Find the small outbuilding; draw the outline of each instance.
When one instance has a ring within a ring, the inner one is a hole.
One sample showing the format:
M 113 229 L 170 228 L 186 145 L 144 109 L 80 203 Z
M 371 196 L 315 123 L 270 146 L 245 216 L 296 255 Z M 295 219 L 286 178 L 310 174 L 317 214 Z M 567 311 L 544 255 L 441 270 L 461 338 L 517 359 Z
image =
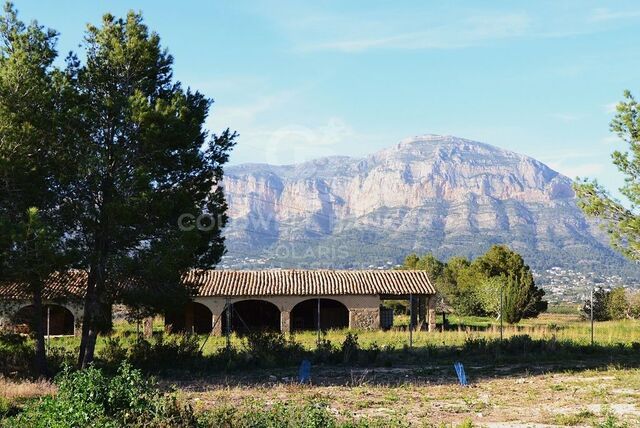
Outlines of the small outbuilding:
M 425 271 L 391 270 L 270 270 L 248 271 L 214 270 L 192 270 L 183 276 L 183 283 L 196 291 L 193 301 L 182 307 L 177 307 L 165 314 L 165 326 L 168 331 L 221 334 L 227 331 L 242 333 L 263 330 L 290 332 L 305 330 L 350 328 L 371 330 L 389 326 L 381 324 L 381 306 L 385 299 L 404 299 L 411 303 L 414 326 L 431 331 L 436 329 L 436 292 Z M 72 335 L 81 332 L 84 293 L 86 289 L 87 272 L 79 270 L 53 274 L 46 282 L 43 298 L 44 331 L 51 335 Z M 33 319 L 34 309 L 24 284 L 0 282 L 0 325 L 10 325 L 27 330 L 34 327 L 29 321 Z
M 87 272 L 82 270 L 71 270 L 64 272 L 55 272 L 46 280 L 43 292 L 42 317 L 43 330 L 47 336 L 79 335 L 81 330 L 83 309 L 83 302 L 87 280 Z M 19 332 L 27 333 L 34 328 L 35 309 L 26 284 L 15 282 L 0 282 L 0 327 L 11 327 Z
M 166 315 L 165 322 L 168 329 L 199 332 L 212 331 L 217 335 L 229 330 L 241 333 L 256 330 L 269 330 L 285 332 L 304 330 L 349 328 L 354 329 L 381 329 L 380 307 L 383 301 L 389 299 L 403 299 L 413 302 L 414 325 L 432 331 L 436 329 L 436 292 L 425 271 L 393 270 L 270 270 L 248 271 L 214 270 L 193 270 L 183 280 L 198 291 L 194 301 L 186 306 Z

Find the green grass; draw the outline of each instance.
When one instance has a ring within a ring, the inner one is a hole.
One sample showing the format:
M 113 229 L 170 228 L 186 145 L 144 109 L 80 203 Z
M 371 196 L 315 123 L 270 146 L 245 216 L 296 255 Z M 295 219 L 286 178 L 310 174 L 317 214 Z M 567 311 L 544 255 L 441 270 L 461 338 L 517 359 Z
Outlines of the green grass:
M 591 340 L 590 323 L 580 319 L 578 315 L 573 315 L 558 313 L 546 313 L 537 318 L 524 320 L 517 325 L 505 325 L 503 335 L 506 339 L 515 335 L 528 335 L 533 339 L 553 340 L 570 342 L 579 345 L 589 345 Z M 448 331 L 440 332 L 413 331 L 413 347 L 426 347 L 461 346 L 469 339 L 497 339 L 501 336 L 499 324 L 495 319 L 487 317 L 459 317 L 454 315 L 447 317 L 450 323 Z M 595 323 L 595 345 L 608 346 L 640 346 L 640 320 L 622 320 Z M 409 334 L 404 327 L 406 319 L 397 316 L 399 328 L 388 331 L 357 331 L 359 343 L 364 349 L 375 343 L 381 347 L 388 347 L 400 350 L 409 345 Z M 115 324 L 113 335 L 118 336 L 125 346 L 135 340 L 137 330 L 135 325 L 122 321 Z M 200 335 L 200 341 L 204 355 L 212 354 L 226 346 L 226 338 L 222 336 L 212 336 Z M 51 339 L 51 346 L 63 347 L 70 351 L 75 351 L 79 345 L 79 337 L 58 337 Z M 294 333 L 294 339 L 308 349 L 315 349 L 317 336 L 314 331 Z M 342 344 L 348 330 L 328 330 L 324 337 L 334 345 Z M 154 323 L 154 333 L 163 331 L 162 320 L 158 318 Z M 242 346 L 242 339 L 233 334 L 231 338 L 232 345 L 236 347 Z M 97 344 L 98 354 L 104 346 L 107 337 L 101 336 Z

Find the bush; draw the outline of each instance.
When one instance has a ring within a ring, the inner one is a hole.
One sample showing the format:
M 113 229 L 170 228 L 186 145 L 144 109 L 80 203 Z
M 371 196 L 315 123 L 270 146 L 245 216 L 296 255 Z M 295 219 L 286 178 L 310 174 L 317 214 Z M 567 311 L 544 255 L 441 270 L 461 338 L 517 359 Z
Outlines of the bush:
M 348 332 L 343 343 L 342 342 L 341 351 L 344 364 L 351 363 L 357 361 L 358 355 L 359 350 L 360 352 L 360 347 L 358 341 L 358 335 Z
M 392 428 L 407 427 L 407 424 L 395 419 L 381 418 L 375 419 L 367 418 L 340 420 L 334 416 L 324 401 L 316 400 L 311 400 L 302 405 L 295 405 L 279 402 L 270 406 L 259 400 L 248 400 L 241 406 L 237 408 L 226 406 L 222 406 L 202 414 L 199 419 L 200 426 L 228 428 L 265 428 L 278 427 L 323 428 L 372 428 L 377 427 Z
M 140 371 L 132 368 L 128 363 L 122 363 L 114 377 L 107 377 L 100 369 L 93 367 L 78 371 L 72 371 L 67 365 L 55 380 L 59 388 L 57 396 L 47 397 L 28 406 L 23 413 L 9 421 L 9 426 L 34 427 L 90 427 L 94 426 L 109 427 L 137 426 L 142 427 L 168 427 L 172 426 L 197 427 L 195 415 L 189 406 L 181 406 L 174 397 L 161 394 L 152 381 L 145 379 Z
M 102 349 L 98 354 L 99 359 L 108 367 L 117 367 L 121 365 L 127 358 L 127 350 L 122 344 L 118 338 L 110 337 L 106 339 L 105 345 Z
M 272 367 L 276 365 L 284 365 L 297 364 L 304 354 L 304 349 L 302 345 L 296 342 L 292 337 L 287 341 L 285 335 L 279 332 L 252 332 L 245 337 L 244 348 L 247 360 L 260 367 Z
M 139 336 L 129 350 L 128 360 L 135 366 L 148 372 L 158 372 L 177 369 L 184 369 L 196 367 L 203 364 L 203 360 L 197 335 L 172 335 L 166 341 L 163 334 L 155 336 L 153 343 Z M 119 351 L 116 344 L 112 344 L 112 349 L 109 350 L 111 358 L 119 357 Z
M 5 375 L 17 374 L 22 375 L 27 375 L 32 372 L 34 359 L 35 356 L 33 347 L 24 336 L 12 333 L 0 333 L 0 374 Z

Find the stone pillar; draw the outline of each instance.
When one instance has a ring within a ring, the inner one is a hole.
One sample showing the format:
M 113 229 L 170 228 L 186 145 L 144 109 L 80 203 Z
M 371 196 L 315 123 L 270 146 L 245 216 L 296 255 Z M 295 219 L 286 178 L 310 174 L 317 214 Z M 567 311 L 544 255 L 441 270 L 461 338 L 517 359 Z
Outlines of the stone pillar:
M 143 326 L 143 337 L 148 338 L 152 337 L 153 333 L 153 324 L 154 318 L 152 317 L 145 317 L 142 322 Z
M 217 336 L 221 336 L 222 334 L 222 314 L 217 314 L 213 313 L 212 317 L 212 321 L 213 329 L 212 334 Z
M 430 295 L 428 298 L 428 332 L 432 332 L 436 331 L 436 295 Z
M 380 309 L 379 308 L 354 308 L 349 310 L 349 328 L 352 329 L 372 330 L 380 328 Z
M 280 329 L 282 333 L 289 333 L 291 332 L 290 319 L 290 312 L 283 309 L 280 313 Z
M 414 300 L 417 300 L 417 317 L 416 328 L 418 331 L 423 330 L 423 327 L 425 327 L 427 322 L 428 312 L 427 302 L 428 298 L 426 295 L 417 295 L 419 296 L 414 296 Z
M 82 336 L 82 332 L 83 324 L 81 320 L 76 319 L 75 321 L 74 319 L 74 336 L 76 337 L 80 337 Z

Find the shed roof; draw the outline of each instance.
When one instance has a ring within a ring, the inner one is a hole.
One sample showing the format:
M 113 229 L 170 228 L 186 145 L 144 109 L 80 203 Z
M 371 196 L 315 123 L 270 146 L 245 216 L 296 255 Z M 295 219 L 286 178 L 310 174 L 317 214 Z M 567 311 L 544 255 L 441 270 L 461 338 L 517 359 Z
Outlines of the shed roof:
M 87 271 L 73 269 L 63 272 L 54 272 L 45 282 L 45 286 L 43 292 L 43 299 L 48 300 L 53 300 L 67 298 L 80 298 L 84 297 L 87 280 Z M 26 284 L 18 282 L 10 282 L 2 281 L 0 284 L 0 299 L 5 299 L 26 300 L 31 298 Z
M 268 270 L 247 271 L 207 270 L 199 271 L 195 270 L 188 273 L 185 278 L 186 283 L 194 284 L 200 296 L 266 296 L 289 295 L 395 295 L 418 294 L 435 294 L 435 290 L 425 271 L 391 270 Z
M 388 295 L 435 294 L 435 290 L 425 271 L 393 270 L 258 270 L 254 271 L 230 270 L 192 270 L 183 276 L 183 282 L 195 289 L 197 295 L 203 297 L 224 297 L 320 295 Z M 83 297 L 87 279 L 87 272 L 80 270 L 73 270 L 65 272 L 53 274 L 46 283 L 44 299 L 55 299 L 73 297 Z M 9 299 L 28 299 L 29 295 L 23 283 L 0 283 L 0 298 Z

